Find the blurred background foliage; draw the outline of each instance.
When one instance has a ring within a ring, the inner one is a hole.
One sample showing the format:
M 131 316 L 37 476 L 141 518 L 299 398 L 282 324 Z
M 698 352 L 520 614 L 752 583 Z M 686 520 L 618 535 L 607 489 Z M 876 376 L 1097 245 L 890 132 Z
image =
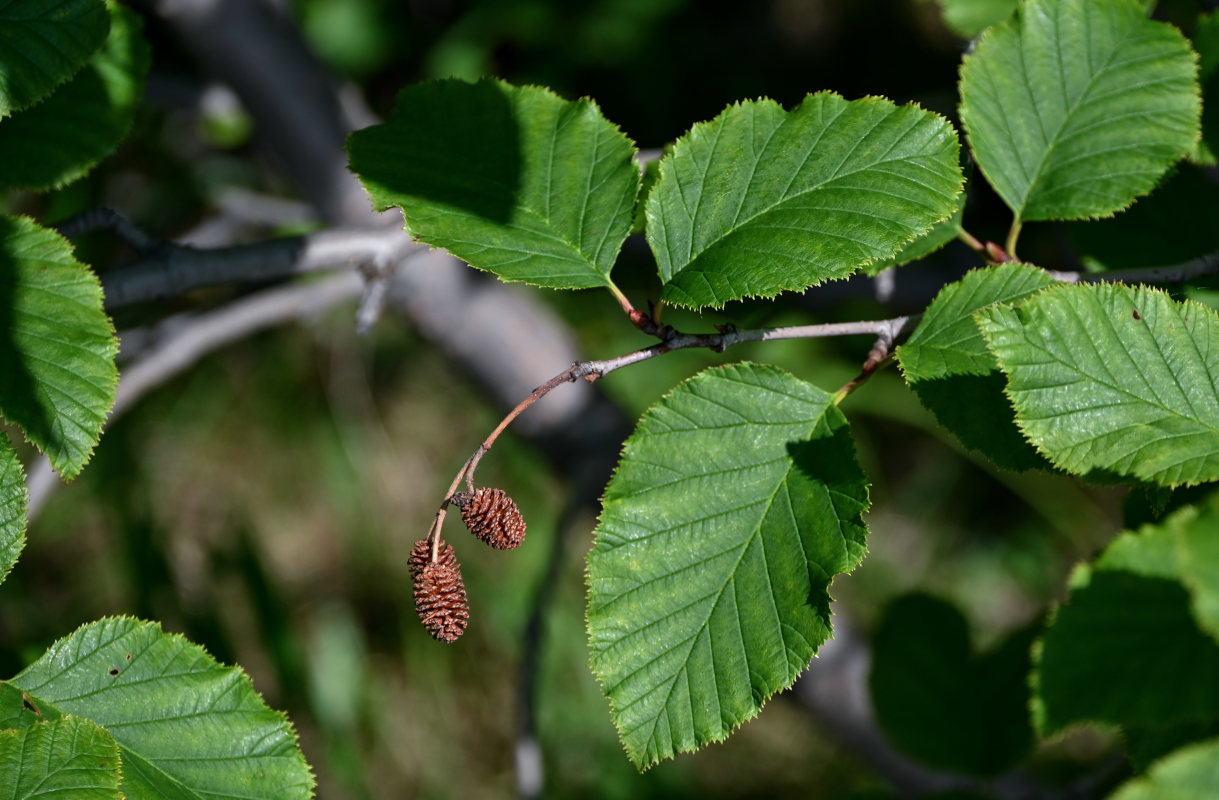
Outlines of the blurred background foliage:
M 91 466 L 39 516 L 0 604 L 0 671 L 10 676 L 78 624 L 115 612 L 157 619 L 247 670 L 270 703 L 290 713 L 325 798 L 474 798 L 512 796 L 524 631 L 567 500 L 567 484 L 530 445 L 508 434 L 482 464 L 480 480 L 510 490 L 529 522 L 529 541 L 510 556 L 456 540 L 473 606 L 473 622 L 458 646 L 429 640 L 413 613 L 405 555 L 423 533 L 450 477 L 500 416 L 481 391 L 400 320 L 389 315 L 364 339 L 355 336 L 350 307 L 303 326 L 265 333 L 222 350 L 147 398 L 106 432 Z M 816 89 L 918 102 L 955 120 L 957 66 L 969 43 L 949 29 L 930 0 L 760 0 L 752 3 L 682 0 L 298 0 L 283 4 L 318 55 L 384 116 L 401 86 L 430 77 L 494 74 L 517 83 L 542 83 L 569 97 L 588 95 L 643 148 L 659 148 L 737 99 L 770 96 L 790 106 Z M 845 402 L 872 485 L 870 558 L 833 587 L 842 620 L 872 632 L 892 599 L 916 589 L 955 603 L 982 651 L 1036 620 L 1061 596 L 1070 566 L 1094 553 L 1121 525 L 1121 493 L 1051 475 L 1000 472 L 944 434 L 890 368 Z M 891 790 L 788 692 L 725 743 L 637 775 L 620 750 L 603 697 L 589 671 L 583 623 L 583 561 L 596 518 L 585 512 L 574 521 L 547 614 L 537 682 L 537 719 L 549 797 L 890 797 Z M 240 105 L 207 82 L 168 30 L 152 15 L 145 29 L 155 52 L 147 99 L 127 144 L 87 178 L 46 196 L 10 195 L 4 206 L 52 222 L 97 204 L 116 207 L 155 236 L 204 242 L 219 202 L 237 190 L 292 199 L 290 190 L 254 147 L 252 123 Z M 730 319 L 741 327 L 864 318 L 922 308 L 938 287 L 976 264 L 970 251 L 955 242 L 927 261 L 897 271 L 895 301 L 883 306 L 868 280 L 850 280 L 771 303 L 738 303 L 723 312 L 665 317 L 680 329 L 703 330 Z M 778 363 L 831 392 L 855 375 L 871 341 L 827 340 L 752 345 L 725 355 L 684 351 L 625 370 L 598 384 L 632 419 L 678 381 L 707 364 L 746 358 Z M 586 358 L 606 357 L 645 345 L 605 292 L 543 294 L 575 329 Z M 1079 264 L 1060 225 L 1028 225 L 1021 247 L 1026 258 L 1063 269 Z M 993 193 L 975 180 L 964 225 L 979 238 L 1001 240 L 1010 219 Z M 657 289 L 645 244 L 632 239 L 614 276 L 637 304 Z M 1103 757 L 1111 741 L 1079 737 L 1053 745 L 1045 763 L 1069 776 Z M 121 331 L 184 308 L 221 304 L 248 287 L 197 292 L 168 304 L 125 312 L 116 321 Z M 80 257 L 102 269 L 129 256 L 106 234 L 79 240 Z M 277 232 L 308 230 L 317 223 L 303 210 L 280 221 Z

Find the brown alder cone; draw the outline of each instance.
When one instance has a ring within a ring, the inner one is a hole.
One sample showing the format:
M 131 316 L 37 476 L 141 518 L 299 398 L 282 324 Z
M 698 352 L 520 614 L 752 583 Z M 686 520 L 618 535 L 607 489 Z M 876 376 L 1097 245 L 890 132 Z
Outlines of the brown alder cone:
M 469 611 L 466 593 L 459 567 L 454 559 L 452 564 L 441 562 L 428 564 L 414 579 L 414 599 L 417 612 L 425 628 L 433 638 L 446 642 L 453 642 L 461 636 L 468 623 Z
M 526 526 L 522 516 L 514 501 L 502 489 L 482 487 L 472 493 L 460 492 L 453 495 L 451 502 L 461 507 L 463 522 L 476 537 L 494 548 L 504 550 L 515 548 L 522 543 L 526 533 Z
M 431 561 L 432 548 L 430 539 L 425 539 L 416 542 L 412 548 L 408 560 L 408 568 L 412 577 L 418 576 Z M 455 552 L 451 544 L 447 542 L 441 542 L 439 549 L 437 563 L 447 564 L 458 569 L 460 568 L 456 560 Z

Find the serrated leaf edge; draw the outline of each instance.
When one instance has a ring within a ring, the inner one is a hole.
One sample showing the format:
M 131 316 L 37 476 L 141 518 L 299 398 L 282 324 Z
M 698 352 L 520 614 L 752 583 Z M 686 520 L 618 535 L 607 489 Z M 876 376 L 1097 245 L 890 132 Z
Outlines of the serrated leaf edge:
M 257 699 L 260 705 L 285 725 L 294 746 L 294 751 L 300 763 L 304 766 L 308 781 L 309 796 L 313 798 L 316 785 L 316 775 L 301 750 L 299 736 L 292 721 L 284 711 L 272 708 L 266 701 L 261 692 L 256 689 L 251 678 L 239 664 L 226 665 L 214 657 L 204 645 L 192 641 L 182 634 L 165 631 L 159 621 L 141 619 L 132 615 L 121 614 L 107 616 L 82 624 L 71 632 L 55 640 L 36 661 L 53 657 L 56 650 L 65 646 L 70 639 L 88 628 L 114 622 L 122 623 L 129 622 L 146 629 L 154 629 L 160 636 L 203 654 L 215 667 L 228 672 L 234 672 L 239 676 L 239 680 Z M 107 646 L 134 631 L 125 631 L 120 635 L 107 641 L 97 649 Z M 33 665 L 28 665 L 15 678 L 24 674 Z M 89 719 L 96 725 L 109 733 L 105 727 Z M 120 751 L 126 748 L 119 742 Z M 10 678 L 9 683 L 16 686 Z
M 123 775 L 122 749 L 110 732 L 92 720 L 82 716 L 70 714 L 63 714 L 54 720 L 42 720 L 24 728 L 0 728 L 0 737 L 20 736 L 24 731 L 38 725 L 48 725 L 71 720 L 77 720 L 85 722 L 97 729 L 113 744 L 115 753 L 113 771 L 118 779 L 113 795 L 118 798 L 126 798 L 122 793 Z
M 1165 26 L 1174 30 L 1182 37 L 1192 58 L 1194 69 L 1194 86 L 1193 97 L 1197 102 L 1198 122 L 1192 142 L 1163 174 L 1145 190 L 1133 196 L 1125 205 L 1109 212 L 1067 217 L 1055 216 L 1031 221 L 1090 221 L 1111 218 L 1130 208 L 1138 200 L 1151 194 L 1166 181 L 1173 167 L 1196 151 L 1202 136 L 1201 121 L 1202 98 L 1199 77 L 1200 58 L 1190 38 L 1172 24 L 1147 18 L 1147 22 Z M 1024 0 L 1020 0 L 1011 16 L 983 30 L 963 57 L 958 73 L 957 94 L 960 99 L 958 114 L 965 137 L 966 144 L 972 156 L 974 149 L 967 115 L 961 112 L 966 102 L 962 76 L 966 63 L 976 58 L 979 48 L 1001 28 L 1018 26 L 1024 15 Z M 1024 221 L 1023 210 L 1029 199 L 1026 195 L 1020 209 L 1011 209 L 1016 223 Z M 1045 156 L 1036 173 L 1040 176 Z M 1121 0 L 1136 4 L 1139 0 Z M 985 172 L 978 161 L 979 171 Z M 987 176 L 987 183 L 993 186 Z
M 727 364 L 714 365 L 700 370 L 672 387 L 641 414 L 640 419 L 650 413 L 676 391 L 704 375 L 738 366 L 757 368 L 801 380 L 798 376 L 779 366 L 748 361 L 740 361 Z M 602 677 L 593 666 L 591 651 L 588 666 L 610 710 L 610 717 L 618 735 L 618 741 L 629 761 L 642 773 L 663 762 L 667 757 L 655 758 L 649 761 L 637 760 L 627 748 L 622 726 L 617 714 L 615 700 L 609 696 Z M 722 743 L 745 724 L 758 717 L 770 699 L 791 688 L 795 683 L 811 666 L 811 662 L 795 675 L 790 682 L 777 688 L 770 694 L 757 700 L 757 712 L 734 723 L 727 731 L 691 749 L 675 748 L 673 754 L 698 752 L 708 745 Z M 633 431 L 621 446 L 617 463 L 606 489 L 617 474 L 623 459 L 637 432 Z M 833 615 L 826 619 L 826 637 L 814 647 L 813 659 L 823 644 L 834 636 Z M 865 541 L 864 552 L 857 563 L 849 569 L 830 577 L 826 590 L 828 596 L 834 577 L 839 574 L 849 574 L 855 570 L 869 551 Z M 591 597 L 589 561 L 586 555 L 584 562 L 584 583 Z M 597 525 L 593 532 L 600 528 L 607 494 L 603 491 L 600 501 L 601 509 L 597 516 Z M 585 635 L 589 635 L 591 603 L 585 602 Z M 836 406 L 831 402 L 827 407 L 827 412 Z
M 117 356 L 119 347 L 116 329 L 110 316 L 105 311 L 105 295 L 99 277 L 89 265 L 76 259 L 74 244 L 56 230 L 42 226 L 29 215 L 8 215 L 9 219 L 23 220 L 33 225 L 38 231 L 51 233 L 60 241 L 55 244 L 62 243 L 70 264 L 79 268 L 97 287 L 99 302 L 99 309 L 104 317 L 109 335 L 109 347 L 103 356 L 113 363 Z M 116 367 L 112 377 L 106 380 L 104 387 L 111 396 L 97 434 L 92 436 L 81 464 L 74 469 L 58 470 L 61 479 L 67 482 L 75 478 L 91 460 L 106 424 L 105 420 L 112 410 L 116 397 L 119 375 Z M 24 426 L 14 421 L 8 421 L 21 431 L 26 440 L 37 447 L 40 452 L 50 458 L 42 447 L 30 439 Z M 0 418 L 8 419 L 0 413 Z
M 151 63 L 151 49 L 143 36 L 144 20 L 142 16 L 112 0 L 105 0 L 109 28 L 99 47 L 84 61 L 80 69 L 37 102 L 16 110 L 6 118 L 12 117 L 50 100 L 57 92 L 82 74 L 106 48 L 110 37 L 115 34 L 114 17 L 121 14 L 130 25 L 131 38 L 141 40 L 133 47 L 134 57 L 132 75 L 140 90 L 132 106 L 132 112 L 122 125 L 118 140 L 113 145 L 106 148 L 106 152 L 95 159 L 76 165 L 48 184 L 4 183 L 5 188 L 42 192 L 60 189 L 86 176 L 114 153 L 131 132 L 135 119 L 135 110 L 142 102 L 143 88 Z
M 51 87 L 43 94 L 36 99 L 24 105 L 11 107 L 6 111 L 0 111 L 0 122 L 16 113 L 31 108 L 41 103 L 51 96 L 55 91 L 78 75 L 101 48 L 109 35 L 110 15 L 106 13 L 106 30 L 98 44 L 86 57 L 82 58 L 76 69 L 62 76 L 58 80 L 53 82 Z
M 872 102 L 889 105 L 896 109 L 909 106 L 917 109 L 942 122 L 955 138 L 959 154 L 961 143 L 960 134 L 946 117 L 936 112 L 926 109 L 914 101 L 899 105 L 887 97 L 876 95 L 865 95 L 849 101 L 840 93 L 830 90 L 807 93 L 800 103 L 790 110 L 774 99 L 762 96 L 754 99 L 733 101 L 712 119 L 697 122 L 676 140 L 666 145 L 658 167 L 657 185 L 665 176 L 672 156 L 684 146 L 688 146 L 688 141 L 696 131 L 700 133 L 730 111 L 754 104 L 770 104 L 776 106 L 786 115 L 792 114 L 810 98 L 822 95 L 836 97 L 847 103 Z M 824 284 L 828 280 L 821 280 L 811 284 L 796 284 L 778 289 L 772 293 L 751 293 L 716 304 L 688 304 L 671 297 L 665 299 L 668 304 L 692 310 L 700 310 L 704 308 L 723 309 L 729 302 L 753 299 L 771 299 L 786 291 L 804 291 Z M 832 280 L 844 279 L 884 259 L 895 255 L 912 242 L 928 234 L 932 228 L 950 218 L 958 210 L 955 204 L 948 212 L 898 245 L 890 254 L 871 258 L 857 265 L 849 272 Z M 652 229 L 655 218 L 650 201 L 645 211 L 647 231 Z M 953 199 L 958 201 L 965 185 L 965 178 L 958 162 L 958 170 L 961 180 Z M 700 251 L 705 252 L 739 227 L 738 225 Z M 742 226 L 758 215 L 744 220 Z M 662 281 L 664 287 L 670 282 Z
M 364 183 L 365 177 L 350 167 L 352 136 L 361 131 L 353 131 L 347 138 L 343 148 L 348 158 L 348 169 L 357 177 L 369 198 L 373 211 L 380 213 L 396 207 L 402 215 L 404 229 L 413 241 L 426 245 L 429 252 L 436 250 L 443 251 L 474 269 L 491 274 L 503 283 L 514 283 L 558 291 L 580 291 L 585 289 L 608 288 L 615 286 L 611 278 L 612 269 L 618 258 L 605 273 L 596 265 L 588 261 L 578 247 L 562 235 L 556 234 L 556 238 L 565 244 L 597 274 L 603 278 L 603 285 L 597 286 L 568 288 L 544 285 L 532 281 L 505 277 L 493 271 L 481 268 L 453 254 L 442 246 L 431 244 L 412 231 L 404 208 L 392 202 L 379 203 Z M 599 117 L 621 135 L 634 151 L 630 160 L 638 168 L 639 145 L 618 124 L 606 116 L 594 98 L 583 94 L 575 100 L 569 100 L 548 87 L 533 83 L 513 84 L 497 77 L 483 77 L 476 81 L 469 81 L 458 78 L 439 78 L 418 82 L 403 89 L 399 95 L 418 86 L 448 83 L 462 83 L 473 86 L 485 83 L 498 85 L 511 91 L 526 90 L 538 90 L 564 103 L 578 106 L 584 104 L 590 105 Z M 632 218 L 639 203 L 642 183 L 642 170 L 637 170 L 639 174 L 630 203 Z M 533 209 L 525 207 L 540 219 L 545 218 Z M 393 116 L 389 119 L 377 125 L 385 125 L 391 122 Z M 621 243 L 617 249 L 620 256 L 622 247 Z M 633 231 L 628 227 L 628 239 Z
M 972 315 L 977 323 L 980 317 L 992 313 L 997 309 L 1009 309 L 1014 312 L 1018 310 L 1018 306 L 1048 292 L 1061 292 L 1089 284 L 1054 283 L 1022 298 L 1016 303 L 1000 303 L 977 309 Z M 1013 415 L 1021 435 L 1056 469 L 1065 474 L 1079 476 L 1086 474 L 1077 472 L 1064 467 L 1029 436 L 1020 412 L 1016 407 L 1010 392 L 1010 377 L 1004 387 L 1004 394 L 1013 410 Z M 1127 284 L 1110 284 L 1119 285 L 1135 290 L 1144 290 L 1165 296 L 1171 303 L 1194 306 L 1208 313 L 1216 313 L 1214 309 L 1199 302 L 1188 298 L 1181 300 L 1174 299 L 1166 290 L 1143 283 Z M 1143 474 L 1122 475 L 1132 481 L 1147 481 L 1166 488 L 1190 487 L 1211 482 L 1206 480 L 1168 484 L 1163 484 L 1153 480 Z M 999 362 L 998 357 L 995 353 L 990 334 L 979 324 L 983 337 L 992 356 Z M 1008 373 L 1002 367 L 1001 362 L 998 369 L 1008 378 Z

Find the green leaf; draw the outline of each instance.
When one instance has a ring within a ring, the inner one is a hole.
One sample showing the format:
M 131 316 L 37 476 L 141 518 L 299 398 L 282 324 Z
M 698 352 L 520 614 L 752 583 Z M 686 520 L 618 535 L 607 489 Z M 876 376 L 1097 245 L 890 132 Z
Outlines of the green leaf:
M 791 685 L 830 633 L 828 585 L 835 574 L 853 569 L 865 555 L 863 512 L 868 503 L 866 479 L 856 462 L 849 426 L 830 395 L 772 366 L 738 364 L 704 371 L 668 393 L 642 417 L 607 488 L 595 543 L 588 559 L 588 621 L 593 669 L 612 704 L 612 716 L 630 759 L 640 768 L 726 737 L 740 723 L 756 715 L 767 697 Z
M 1035 719 L 1047 735 L 1075 722 L 1094 721 L 1145 729 L 1211 722 L 1219 717 L 1219 645 L 1199 629 L 1190 611 L 1190 596 L 1181 582 L 1175 540 L 1170 528 L 1147 526 L 1137 534 L 1127 532 L 1115 539 L 1091 567 L 1083 566 L 1074 573 L 1069 601 L 1057 611 L 1041 642 L 1033 679 Z
M 1193 613 L 1200 626 L 1219 641 L 1219 494 L 1213 494 L 1204 505 L 1185 509 L 1173 515 L 1165 524 L 1176 537 L 1178 559 L 1183 581 L 1190 591 Z
M 1219 14 L 1213 11 L 1199 16 L 1191 35 L 1192 42 L 1199 55 L 1199 78 L 1203 100 L 1201 123 L 1202 131 L 1201 139 L 1191 158 L 1198 163 L 1211 166 L 1219 162 Z
M 120 770 L 118 745 L 109 734 L 92 722 L 75 717 L 65 717 L 54 721 L 40 722 L 18 730 L 0 730 L 0 800 L 24 800 L 28 798 L 61 797 L 73 800 L 120 800 L 124 796 L 119 792 Z
M 912 594 L 897 599 L 887 609 L 874 638 L 870 690 L 877 719 L 892 743 L 911 757 L 938 768 L 976 775 L 995 775 L 1006 769 L 1025 753 L 1033 740 L 1028 710 L 1028 678 L 1033 631 L 1022 631 L 1006 639 L 996 650 L 981 656 L 972 652 L 967 622 L 954 605 L 926 595 Z
M 945 24 L 953 31 L 964 38 L 973 38 L 985 29 L 1010 17 L 1016 8 L 1019 0 L 938 0 Z
M 659 159 L 648 162 L 643 169 L 640 188 L 634 209 L 631 234 L 645 234 L 647 221 L 646 212 L 647 200 L 659 175 Z
M 830 279 L 843 278 L 862 267 L 888 257 L 953 213 L 963 184 L 956 133 L 943 118 L 912 105 L 899 107 L 881 97 L 850 101 L 824 91 L 807 96 L 801 105 L 788 113 L 776 102 L 763 100 L 734 104 L 710 122 L 697 124 L 670 148 L 659 165 L 660 175 L 647 200 L 647 237 L 656 258 L 665 302 L 690 308 L 721 307 L 727 302 L 753 296 L 771 297 L 784 290 L 802 290 Z
M 1219 785 L 1219 738 L 1181 749 L 1152 766 L 1147 775 L 1128 781 L 1111 796 L 1111 800 L 1209 800 L 1215 796 L 1215 787 Z
M 454 79 L 411 86 L 400 93 L 389 122 L 351 134 L 348 145 L 351 169 L 358 174 L 378 210 L 401 207 L 409 232 L 429 244 L 444 248 L 479 269 L 490 271 L 505 279 L 554 288 L 610 287 L 610 272 L 630 228 L 641 173 L 634 161 L 635 147 L 617 127 L 603 117 L 593 100 L 569 102 L 538 86 L 515 87 L 493 79 L 470 84 Z
M 962 279 L 943 288 L 924 313 L 923 318 L 907 342 L 896 351 L 903 374 L 925 407 L 932 411 L 941 425 L 954 434 L 966 448 L 980 451 L 997 464 L 1008 469 L 1024 470 L 1049 466 L 1017 429 L 1011 404 L 1003 393 L 1004 379 L 972 316 L 977 309 L 1021 299 L 1055 282 L 1042 270 L 1022 264 L 1009 264 L 969 272 Z
M 1112 218 L 1073 223 L 1068 226 L 1071 239 L 1082 261 L 1093 270 L 1172 266 L 1219 251 L 1219 187 L 1200 168 L 1184 163 L 1179 170 L 1147 197 Z
M 73 258 L 71 247 L 62 237 L 26 218 L 0 217 L 0 413 L 23 429 L 27 437 L 46 454 L 55 468 L 66 478 L 74 477 L 89 459 L 114 398 L 117 376 L 114 360 L 118 349 L 114 330 L 103 309 L 100 285 L 94 273 Z
M 142 18 L 132 11 L 112 3 L 108 5 L 112 18 L 109 35 L 103 47 L 74 78 L 37 106 L 20 112 L 0 125 L 0 162 L 6 165 L 0 175 L 0 185 L 41 190 L 59 186 L 81 177 L 99 161 L 113 151 L 126 135 L 132 123 L 135 108 L 141 97 L 150 57 L 148 46 L 141 36 Z
M 977 311 L 975 317 L 1008 380 L 1007 393 L 1015 408 L 1017 423 L 1025 435 L 1052 463 L 1069 472 L 1083 474 L 1095 470 L 1167 486 L 1190 485 L 1219 479 L 1219 318 L 1215 311 L 1193 301 L 1175 302 L 1162 290 L 1120 285 L 1056 285 L 1014 306 L 995 306 Z
M 313 780 L 286 717 L 268 708 L 240 669 L 218 665 L 203 649 L 176 635 L 164 634 L 158 625 L 127 618 L 108 618 L 86 625 L 52 645 L 45 655 L 10 681 L 43 713 L 71 714 L 92 720 L 108 731 L 120 745 L 124 795 L 133 798 L 229 798 L 281 800 L 310 797 Z
M 0 435 L 0 584 L 15 564 L 25 542 L 26 512 L 28 499 L 24 473 L 18 456 L 7 438 Z
M 979 167 L 1019 220 L 1072 219 L 1106 216 L 1122 209 L 1152 189 L 1166 170 L 1191 150 L 1198 138 L 1200 106 L 1195 57 L 1186 39 L 1171 25 L 1147 20 L 1143 6 L 1133 0 L 1025 0 L 1011 19 L 988 30 L 961 65 L 961 120 Z
M 102 0 L 0 0 L 0 120 L 17 110 L 35 104 L 78 71 L 106 37 L 109 20 Z
M 958 238 L 961 232 L 966 195 L 964 191 L 957 198 L 956 210 L 950 217 L 936 224 L 926 233 L 905 245 L 895 255 L 865 266 L 862 271 L 873 277 L 886 268 L 902 265 L 923 259 Z

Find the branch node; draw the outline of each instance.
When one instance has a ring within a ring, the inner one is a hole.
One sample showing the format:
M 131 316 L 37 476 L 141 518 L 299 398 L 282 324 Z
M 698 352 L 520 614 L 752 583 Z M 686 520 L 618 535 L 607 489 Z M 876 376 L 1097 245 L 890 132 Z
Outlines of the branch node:
M 986 256 L 995 263 L 1008 263 L 1013 260 L 1004 249 L 994 242 L 987 240 L 984 245 Z

